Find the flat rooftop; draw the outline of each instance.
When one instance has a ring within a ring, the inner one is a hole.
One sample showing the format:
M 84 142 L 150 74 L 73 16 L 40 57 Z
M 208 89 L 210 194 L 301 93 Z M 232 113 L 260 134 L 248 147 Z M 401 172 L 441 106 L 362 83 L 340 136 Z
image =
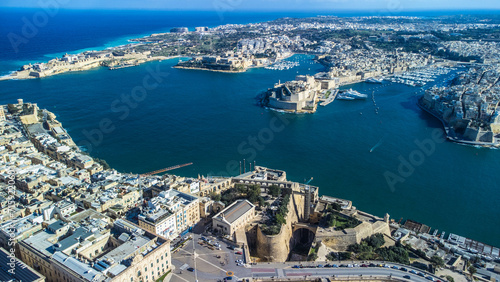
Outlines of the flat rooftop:
M 133 254 L 136 250 L 141 248 L 147 244 L 151 239 L 143 236 L 135 236 L 114 249 L 103 256 L 102 258 L 109 261 L 111 260 L 117 263 L 119 263 Z

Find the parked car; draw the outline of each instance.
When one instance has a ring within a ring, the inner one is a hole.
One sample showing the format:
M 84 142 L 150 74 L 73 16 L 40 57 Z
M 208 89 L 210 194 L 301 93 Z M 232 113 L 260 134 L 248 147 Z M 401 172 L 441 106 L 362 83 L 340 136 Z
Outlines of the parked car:
M 423 277 L 424 277 L 426 276 L 422 273 L 420 272 L 416 275 Z
M 424 277 L 428 280 L 433 281 L 435 280 L 432 276 L 431 276 Z
M 195 269 L 191 267 L 186 269 L 189 270 L 187 271 L 193 272 L 194 270 Z
M 300 268 L 300 266 L 299 265 L 296 265 L 292 266 L 292 268 Z
M 240 251 L 238 251 L 234 254 L 241 255 L 242 255 L 242 252 Z
M 404 275 L 403 278 L 411 280 L 411 277 L 408 275 Z
M 416 271 L 412 269 L 413 270 L 408 271 L 413 274 L 417 274 L 417 272 Z

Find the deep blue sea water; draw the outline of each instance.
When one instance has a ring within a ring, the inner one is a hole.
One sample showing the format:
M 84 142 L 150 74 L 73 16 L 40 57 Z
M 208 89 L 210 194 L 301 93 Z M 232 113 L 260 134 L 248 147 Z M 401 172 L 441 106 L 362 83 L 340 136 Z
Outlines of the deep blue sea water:
M 85 146 L 93 156 L 105 159 L 112 167 L 124 172 L 145 172 L 188 162 L 195 164 L 173 172 L 185 176 L 235 174 L 231 163 L 255 158 L 258 165 L 286 170 L 289 179 L 301 182 L 314 176 L 311 184 L 319 186 L 321 193 L 352 200 L 359 209 L 382 216 L 387 212 L 394 218 L 411 218 L 443 231 L 456 233 L 500 247 L 500 214 L 498 210 L 500 155 L 498 150 L 469 147 L 447 142 L 437 143 L 431 141 L 436 132 L 442 138 L 441 124 L 416 106 L 416 88 L 395 84 L 376 89 L 379 85 L 360 84 L 349 86 L 365 93 L 375 93 L 379 114 L 375 113 L 372 101 L 336 101 L 325 107 L 320 107 L 315 114 L 293 115 L 278 113 L 255 106 L 254 96 L 277 82 L 293 79 L 297 74 L 313 74 L 323 69 L 312 61 L 310 56 L 298 55 L 289 59 L 300 61 L 301 66 L 285 71 L 253 69 L 245 73 L 231 74 L 171 68 L 178 60 L 149 63 L 135 67 L 111 71 L 104 68 L 77 73 L 70 73 L 38 80 L 0 82 L 0 104 L 13 103 L 18 98 L 37 103 L 55 113 L 77 143 Z M 11 48 L 5 38 L 5 33 L 20 30 L 19 16 L 28 12 L 18 10 L 1 16 L 0 58 L 2 70 L 7 71 L 17 62 L 49 59 L 44 55 L 91 48 L 103 48 L 113 43 L 125 42 L 128 36 L 164 31 L 174 26 L 211 26 L 223 23 L 215 12 L 165 16 L 158 12 L 116 12 L 103 17 L 94 12 L 63 11 L 16 53 L 8 53 Z M 125 100 L 153 69 L 165 74 L 158 86 L 144 94 L 140 102 L 127 104 Z M 412 159 L 418 164 L 391 189 L 384 175 L 388 171 L 396 173 L 400 164 Z M 236 15 L 225 16 L 225 22 L 250 22 L 276 18 L 277 14 Z M 423 156 L 417 143 L 431 142 L 435 148 Z M 103 121 L 111 122 L 110 130 L 102 130 Z M 257 145 L 251 145 L 255 137 L 259 141 Z

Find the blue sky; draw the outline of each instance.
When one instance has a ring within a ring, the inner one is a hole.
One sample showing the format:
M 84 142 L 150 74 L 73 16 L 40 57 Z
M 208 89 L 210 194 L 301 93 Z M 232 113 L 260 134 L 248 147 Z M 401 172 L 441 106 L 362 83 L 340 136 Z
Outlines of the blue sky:
M 179 0 L 77 0 L 0 0 L 0 7 L 33 7 L 37 8 L 44 4 L 55 3 L 59 4 L 61 7 L 71 9 L 144 9 L 179 10 L 212 10 L 221 9 L 233 11 L 257 10 L 262 11 L 292 10 L 299 11 L 338 11 L 347 10 L 351 11 L 360 10 L 401 11 L 428 10 L 486 10 L 491 9 L 500 10 L 500 0 L 482 0 L 478 1 L 468 0 Z

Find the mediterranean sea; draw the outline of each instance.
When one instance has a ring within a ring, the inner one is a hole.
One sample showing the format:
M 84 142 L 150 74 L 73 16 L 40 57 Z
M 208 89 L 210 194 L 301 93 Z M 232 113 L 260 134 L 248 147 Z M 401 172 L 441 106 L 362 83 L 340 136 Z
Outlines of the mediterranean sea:
M 296 55 L 287 60 L 300 61 L 300 66 L 284 71 L 256 69 L 234 74 L 172 68 L 179 59 L 174 59 L 111 71 L 104 68 L 34 80 L 0 82 L 0 104 L 15 103 L 19 97 L 54 112 L 77 144 L 82 145 L 92 156 L 104 159 L 114 168 L 122 172 L 142 173 L 189 162 L 194 164 L 171 172 L 185 176 L 237 174 L 239 160 L 255 160 L 258 165 L 285 170 L 290 180 L 303 182 L 313 177 L 311 185 L 319 186 L 321 194 L 350 199 L 358 209 L 382 216 L 387 212 L 395 219 L 403 218 L 416 220 L 439 230 L 459 234 L 491 245 L 500 246 L 500 213 L 498 209 L 500 154 L 498 150 L 465 146 L 441 140 L 443 132 L 440 122 L 416 106 L 418 88 L 397 84 L 378 85 L 361 83 L 349 86 L 364 94 L 374 94 L 379 114 L 371 99 L 359 101 L 336 101 L 312 114 L 295 115 L 279 113 L 256 106 L 255 96 L 279 81 L 291 80 L 298 74 L 314 74 L 324 69 L 314 62 L 312 56 Z M 153 12 L 148 22 L 147 12 L 126 12 L 135 24 L 123 20 L 124 14 L 107 14 L 105 18 L 89 13 L 92 21 L 74 22 L 70 18 L 83 17 L 83 11 L 64 11 L 52 18 L 46 29 L 40 28 L 39 34 L 20 47 L 18 53 L 13 53 L 5 34 L 21 30 L 23 24 L 18 18 L 33 12 L 17 11 L 8 14 L 10 26 L 2 25 L 6 19 L 3 13 L 0 47 L 1 73 L 17 69 L 16 63 L 49 59 L 46 55 L 92 48 L 106 48 L 116 43 L 125 44 L 126 38 L 163 31 L 175 26 L 213 26 L 228 22 L 237 23 L 271 20 L 286 14 L 227 15 L 222 23 L 217 13 L 163 18 L 160 12 Z M 138 92 L 144 78 L 155 72 L 159 83 L 145 92 Z M 392 187 L 386 178 L 389 172 L 401 177 Z M 126 97 L 132 94 L 140 95 L 139 102 L 127 102 Z

